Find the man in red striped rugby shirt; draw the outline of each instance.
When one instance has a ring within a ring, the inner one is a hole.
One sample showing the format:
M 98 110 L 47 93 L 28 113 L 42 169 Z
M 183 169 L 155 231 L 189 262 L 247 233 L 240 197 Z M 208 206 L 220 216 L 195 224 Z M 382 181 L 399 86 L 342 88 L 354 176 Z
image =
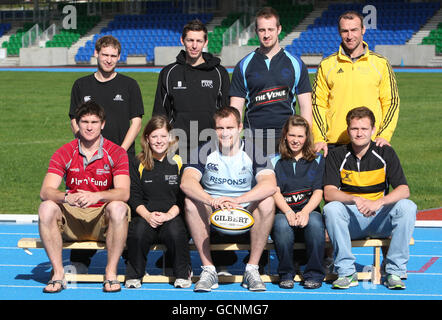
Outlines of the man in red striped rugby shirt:
M 123 148 L 102 137 L 101 132 L 105 124 L 105 116 L 103 108 L 94 102 L 88 101 L 78 107 L 75 118 L 79 128 L 79 134 L 78 138 L 64 145 L 55 152 L 51 158 L 48 170 L 41 188 L 40 195 L 42 202 L 39 208 L 39 229 L 40 235 L 53 268 L 52 277 L 43 291 L 50 293 L 59 292 L 66 287 L 62 259 L 62 241 L 106 241 L 108 253 L 108 259 L 105 274 L 104 291 L 118 291 L 122 288 L 117 280 L 117 265 L 125 244 L 130 216 L 130 210 L 125 202 L 129 199 L 130 189 L 130 183 L 127 153 Z M 66 192 L 58 190 L 64 177 L 66 188 Z

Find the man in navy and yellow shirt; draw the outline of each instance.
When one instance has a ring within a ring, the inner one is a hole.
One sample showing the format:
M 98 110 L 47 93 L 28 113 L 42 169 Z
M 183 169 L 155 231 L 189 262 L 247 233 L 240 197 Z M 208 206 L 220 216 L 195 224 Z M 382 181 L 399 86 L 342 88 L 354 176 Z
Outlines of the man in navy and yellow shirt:
M 343 13 L 339 19 L 338 28 L 342 41 L 338 51 L 322 60 L 317 71 L 313 88 L 312 102 L 313 106 L 313 129 L 315 147 L 316 151 L 324 150 L 324 155 L 327 156 L 328 146 L 346 144 L 350 141 L 347 134 L 345 118 L 349 110 L 361 106 L 366 106 L 375 114 L 377 130 L 372 137 L 376 144 L 381 146 L 389 143 L 393 134 L 398 120 L 400 100 L 394 72 L 386 58 L 370 50 L 367 44 L 363 40 L 365 29 L 362 15 L 357 12 L 351 11 Z
M 400 279 L 406 275 L 406 267 L 409 257 L 409 243 L 413 233 L 417 210 L 416 205 L 408 198 L 410 194 L 409 188 L 399 160 L 394 150 L 388 145 L 380 147 L 370 139 L 376 130 L 374 113 L 366 107 L 360 107 L 351 110 L 345 119 L 348 125 L 347 132 L 350 138 L 349 144 L 332 149 L 326 159 L 324 182 L 324 197 L 327 203 L 323 209 L 326 226 L 334 251 L 335 267 L 339 278 L 333 283 L 333 287 L 343 289 L 358 285 L 356 269 L 354 264 L 355 258 L 351 252 L 351 240 L 369 237 L 391 238 L 390 246 L 385 257 L 386 285 L 389 289 L 404 289 L 405 285 Z

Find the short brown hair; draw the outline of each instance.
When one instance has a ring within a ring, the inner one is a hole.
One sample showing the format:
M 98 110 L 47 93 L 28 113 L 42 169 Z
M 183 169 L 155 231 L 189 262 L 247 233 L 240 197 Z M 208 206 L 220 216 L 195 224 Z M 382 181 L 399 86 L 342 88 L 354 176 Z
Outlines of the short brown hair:
M 354 119 L 369 118 L 371 124 L 371 128 L 375 126 L 375 117 L 373 112 L 368 108 L 364 106 L 360 107 L 358 107 L 350 110 L 347 114 L 346 116 L 346 120 L 347 126 L 350 126 L 350 122 Z
M 121 52 L 121 45 L 117 38 L 116 38 L 111 35 L 107 35 L 98 39 L 95 44 L 95 49 L 97 52 L 98 53 L 100 52 L 102 48 L 111 46 L 118 50 L 118 54 L 122 53 Z
M 281 26 L 280 25 L 280 18 L 278 13 L 274 8 L 270 7 L 262 7 L 257 13 L 255 17 L 255 27 L 256 29 L 258 17 L 259 18 L 263 18 L 268 19 L 272 17 L 276 17 L 277 27 Z
M 340 21 L 343 19 L 349 20 L 353 20 L 355 18 L 359 18 L 361 23 L 361 28 L 362 30 L 364 26 L 363 24 L 363 20 L 364 18 L 362 14 L 356 11 L 350 10 L 351 11 L 347 11 L 340 15 L 338 19 L 338 31 L 340 31 Z
M 95 115 L 99 118 L 100 118 L 101 123 L 105 121 L 105 112 L 103 108 L 99 104 L 92 100 L 83 103 L 78 106 L 75 112 L 75 119 L 78 124 L 80 120 L 83 116 L 88 115 Z
M 240 125 L 241 121 L 241 116 L 239 110 L 234 107 L 230 106 L 226 106 L 221 108 L 216 111 L 213 117 L 214 122 L 216 122 L 217 119 L 223 119 L 229 117 L 230 115 L 234 115 L 235 118 L 238 125 Z
M 306 140 L 302 150 L 304 160 L 305 158 L 308 162 L 314 160 L 317 156 L 313 146 L 313 136 L 311 131 L 310 126 L 306 119 L 299 115 L 291 115 L 286 121 L 283 127 L 279 144 L 279 152 L 283 160 L 292 159 L 294 156 L 290 148 L 288 147 L 286 137 L 291 127 L 299 126 L 305 129 L 306 136 Z
M 186 37 L 188 32 L 191 31 L 203 31 L 204 33 L 204 37 L 205 41 L 207 40 L 207 36 L 208 32 L 206 27 L 203 22 L 198 19 L 194 19 L 186 24 L 183 29 L 182 33 L 182 37 L 183 41 Z

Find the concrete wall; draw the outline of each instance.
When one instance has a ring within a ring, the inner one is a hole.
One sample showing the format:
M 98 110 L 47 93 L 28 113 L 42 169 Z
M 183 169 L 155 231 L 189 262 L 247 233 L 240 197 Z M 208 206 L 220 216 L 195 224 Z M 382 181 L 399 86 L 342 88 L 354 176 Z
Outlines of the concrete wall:
M 429 62 L 435 57 L 435 45 L 376 45 L 375 52 L 380 54 L 386 57 L 389 61 L 391 65 L 396 66 L 429 66 Z
M 176 46 L 174 47 L 155 47 L 154 52 L 154 58 L 155 56 L 154 65 L 157 66 L 164 66 L 176 61 L 176 58 L 178 54 L 183 48 L 182 46 Z
M 231 45 L 233 46 L 227 46 L 222 48 L 221 55 L 221 57 L 220 55 L 222 65 L 228 67 L 233 67 L 243 58 L 251 52 L 255 50 L 258 46 L 237 46 Z
M 68 49 L 64 47 L 60 47 L 58 48 L 21 48 L 20 53 L 19 66 L 63 66 L 68 64 Z

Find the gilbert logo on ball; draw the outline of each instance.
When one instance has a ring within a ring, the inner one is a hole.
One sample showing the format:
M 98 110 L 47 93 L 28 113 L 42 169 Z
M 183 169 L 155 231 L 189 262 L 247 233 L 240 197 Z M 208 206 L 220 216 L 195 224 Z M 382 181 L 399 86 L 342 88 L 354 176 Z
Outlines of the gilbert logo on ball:
M 210 219 L 211 224 L 214 228 L 222 233 L 232 235 L 236 235 L 244 233 L 251 229 L 254 223 L 254 219 L 251 213 L 245 209 L 239 208 L 229 209 L 224 210 L 220 209 L 215 211 L 211 214 Z

